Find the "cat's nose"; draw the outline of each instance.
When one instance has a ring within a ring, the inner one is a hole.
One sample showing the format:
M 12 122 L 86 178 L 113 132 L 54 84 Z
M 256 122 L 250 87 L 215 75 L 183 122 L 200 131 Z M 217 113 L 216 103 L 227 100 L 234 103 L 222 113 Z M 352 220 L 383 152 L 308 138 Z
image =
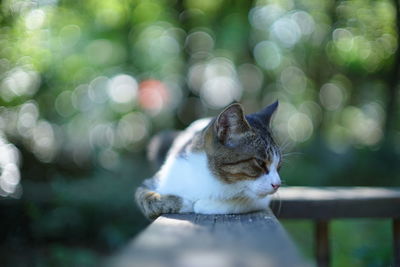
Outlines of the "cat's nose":
M 275 183 L 271 183 L 271 185 L 275 191 L 276 190 L 280 187 L 281 184 L 279 183 L 273 184 Z

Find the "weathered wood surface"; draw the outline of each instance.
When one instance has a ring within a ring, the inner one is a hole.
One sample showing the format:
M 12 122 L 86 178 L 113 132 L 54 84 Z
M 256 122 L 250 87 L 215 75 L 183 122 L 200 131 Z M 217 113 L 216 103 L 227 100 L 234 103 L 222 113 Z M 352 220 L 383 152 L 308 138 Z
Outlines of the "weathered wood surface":
M 271 202 L 271 207 L 275 214 L 278 218 L 311 219 L 357 218 L 366 217 L 379 217 L 383 218 L 400 217 L 400 188 L 340 187 L 287 187 L 280 189 Z
M 252 266 L 256 267 L 265 266 L 310 266 L 299 254 L 297 249 L 272 213 L 272 211 L 235 215 L 203 215 L 189 214 L 185 215 L 171 214 L 160 217 L 145 230 L 122 251 L 108 262 L 107 266 L 124 267 L 159 267 L 163 266 L 180 267 L 231 267 Z

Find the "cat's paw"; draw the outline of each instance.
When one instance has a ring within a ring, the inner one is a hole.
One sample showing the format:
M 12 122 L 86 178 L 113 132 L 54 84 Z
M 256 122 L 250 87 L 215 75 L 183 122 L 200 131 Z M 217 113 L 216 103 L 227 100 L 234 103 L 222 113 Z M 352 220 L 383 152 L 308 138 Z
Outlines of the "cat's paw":
M 194 202 L 186 199 L 182 199 L 182 205 L 179 212 L 182 213 L 189 213 L 194 211 L 193 206 L 194 208 Z

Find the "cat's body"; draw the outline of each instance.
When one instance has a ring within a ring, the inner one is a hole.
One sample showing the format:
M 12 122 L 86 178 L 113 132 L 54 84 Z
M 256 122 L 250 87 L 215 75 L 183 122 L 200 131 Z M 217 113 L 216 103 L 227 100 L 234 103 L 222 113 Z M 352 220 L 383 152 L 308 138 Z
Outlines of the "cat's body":
M 199 120 L 193 123 L 175 139 L 164 164 L 154 178 L 148 180 L 136 192 L 136 202 L 147 217 L 154 218 L 163 213 L 183 213 L 192 212 L 210 214 L 241 213 L 268 208 L 269 199 L 268 195 L 274 193 L 280 185 L 278 170 L 280 162 L 280 151 L 273 140 L 269 128 L 269 121 L 277 106 L 277 102 L 258 113 L 252 114 L 245 117 L 240 104 L 234 104 L 225 109 L 217 118 Z

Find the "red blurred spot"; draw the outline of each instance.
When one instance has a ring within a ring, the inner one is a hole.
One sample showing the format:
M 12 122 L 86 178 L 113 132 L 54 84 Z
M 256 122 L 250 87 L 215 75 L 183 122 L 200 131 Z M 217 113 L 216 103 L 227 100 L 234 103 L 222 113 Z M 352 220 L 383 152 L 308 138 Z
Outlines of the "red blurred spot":
M 169 95 L 165 84 L 158 80 L 154 80 L 150 79 L 142 81 L 139 85 L 139 103 L 142 108 L 149 110 L 156 111 L 160 111 L 165 106 L 169 99 Z

